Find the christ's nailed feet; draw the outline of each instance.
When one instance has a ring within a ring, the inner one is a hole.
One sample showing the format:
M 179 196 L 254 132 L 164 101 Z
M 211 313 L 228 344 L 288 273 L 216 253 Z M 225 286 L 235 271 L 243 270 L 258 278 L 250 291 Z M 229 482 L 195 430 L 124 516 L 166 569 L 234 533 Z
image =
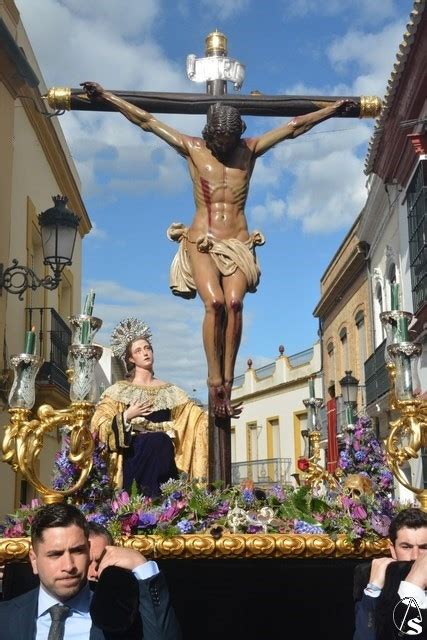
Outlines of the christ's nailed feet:
M 242 411 L 241 403 L 233 406 L 230 399 L 229 392 L 226 385 L 221 384 L 217 385 L 212 384 L 208 384 L 209 390 L 209 399 L 215 415 L 220 418 L 238 418 Z

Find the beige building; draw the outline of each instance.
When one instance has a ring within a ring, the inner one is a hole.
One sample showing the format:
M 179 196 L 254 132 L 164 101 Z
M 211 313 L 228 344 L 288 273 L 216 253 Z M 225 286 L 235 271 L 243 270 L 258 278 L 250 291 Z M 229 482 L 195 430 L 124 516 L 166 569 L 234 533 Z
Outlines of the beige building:
M 40 232 L 37 215 L 53 206 L 51 197 L 58 194 L 69 197 L 68 207 L 80 218 L 72 265 L 64 269 L 59 287 L 52 292 L 41 287 L 33 291 L 27 288 L 21 301 L 16 294 L 0 291 L 0 356 L 1 360 L 0 403 L 2 426 L 8 422 L 7 399 L 10 384 L 9 356 L 23 351 L 25 331 L 32 325 L 36 326 L 38 354 L 44 356 L 45 362 L 38 378 L 35 408 L 45 401 L 57 408 L 66 406 L 69 402 L 67 378 L 65 374 L 67 353 L 70 335 L 67 317 L 80 311 L 82 238 L 90 231 L 91 225 L 81 197 L 79 178 L 57 118 L 47 118 L 41 113 L 47 110 L 41 97 L 46 90 L 38 65 L 13 0 L 0 0 L 0 129 L 1 151 L 0 194 L 0 262 L 5 270 L 16 258 L 21 265 L 31 267 L 40 278 L 49 274 L 50 267 L 44 266 Z M 33 496 L 23 480 L 5 464 L 0 464 L 0 517 Z M 58 447 L 57 433 L 53 433 L 47 440 L 40 462 L 40 476 L 44 482 L 49 483 L 54 449 Z
M 321 397 L 321 380 L 320 376 L 321 362 L 320 344 L 318 342 L 311 348 L 291 356 L 285 356 L 283 347 L 279 347 L 279 355 L 275 361 L 260 368 L 253 368 L 250 359 L 246 373 L 235 378 L 232 393 L 233 403 L 243 402 L 243 412 L 238 420 L 231 420 L 232 471 L 232 482 L 236 484 L 247 478 L 252 480 L 258 485 L 277 482 L 292 482 L 292 474 L 298 472 L 296 465 L 297 459 L 306 453 L 304 439 L 301 432 L 305 430 L 307 425 L 307 413 L 303 400 L 309 397 L 308 379 L 315 376 L 315 392 L 317 397 Z
M 321 298 L 314 311 L 314 316 L 319 318 L 320 323 L 324 389 L 323 397 L 327 399 L 341 395 L 340 381 L 345 375 L 345 371 L 351 371 L 353 376 L 359 380 L 358 410 L 365 408 L 365 361 L 373 351 L 373 345 L 366 257 L 369 247 L 368 242 L 361 242 L 358 236 L 360 216 L 350 229 L 321 279 Z

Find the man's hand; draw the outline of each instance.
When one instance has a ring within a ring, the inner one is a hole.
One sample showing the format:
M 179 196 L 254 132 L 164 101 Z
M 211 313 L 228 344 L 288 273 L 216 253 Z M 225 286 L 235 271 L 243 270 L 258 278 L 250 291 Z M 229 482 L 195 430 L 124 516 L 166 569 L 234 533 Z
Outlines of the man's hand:
M 389 564 L 390 564 L 396 561 L 392 558 L 378 558 L 372 560 L 369 582 L 377 586 L 382 589 L 384 586 L 386 570 Z
M 337 115 L 352 114 L 357 110 L 357 105 L 355 101 L 350 99 L 342 99 L 334 102 L 335 112 Z
M 419 554 L 405 580 L 414 584 L 422 589 L 427 589 L 427 553 L 424 552 Z
M 124 414 L 124 418 L 127 423 L 135 417 L 143 417 L 147 416 L 153 412 L 153 406 L 151 401 L 147 401 L 143 402 L 135 401 L 125 410 Z
M 115 566 L 130 570 L 132 570 L 148 561 L 146 559 L 141 553 L 134 549 L 107 545 L 101 557 L 98 567 L 98 575 L 101 575 L 102 571 L 109 566 Z
M 80 84 L 84 89 L 89 99 L 94 100 L 102 98 L 104 93 L 104 90 L 102 86 L 95 82 L 87 81 Z

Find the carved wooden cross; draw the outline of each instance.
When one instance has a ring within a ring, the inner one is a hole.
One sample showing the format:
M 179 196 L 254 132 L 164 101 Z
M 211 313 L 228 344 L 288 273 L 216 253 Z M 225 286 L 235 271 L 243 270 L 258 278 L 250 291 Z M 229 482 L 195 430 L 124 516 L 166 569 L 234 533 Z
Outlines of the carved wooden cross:
M 206 94 L 132 92 L 116 91 L 111 92 L 127 101 L 151 113 L 165 113 L 198 114 L 206 113 L 210 105 L 220 101 L 237 108 L 242 115 L 271 116 L 299 116 L 317 111 L 336 102 L 340 97 L 336 96 L 267 96 L 255 91 L 249 95 L 227 95 L 227 82 L 232 81 L 235 87 L 239 90 L 244 78 L 244 66 L 237 61 L 227 57 L 227 39 L 223 34 L 216 31 L 206 36 L 206 57 L 198 59 L 193 55 L 187 57 L 187 73 L 189 78 L 199 82 L 206 82 Z M 209 482 L 221 480 L 227 485 L 231 484 L 231 418 L 217 418 L 210 403 L 209 414 Z M 111 103 L 91 101 L 82 89 L 51 88 L 46 96 L 49 106 L 57 110 L 58 116 L 66 110 L 114 111 L 115 107 Z M 341 97 L 352 100 L 355 106 L 343 113 L 343 117 L 377 117 L 381 109 L 381 101 L 375 97 Z

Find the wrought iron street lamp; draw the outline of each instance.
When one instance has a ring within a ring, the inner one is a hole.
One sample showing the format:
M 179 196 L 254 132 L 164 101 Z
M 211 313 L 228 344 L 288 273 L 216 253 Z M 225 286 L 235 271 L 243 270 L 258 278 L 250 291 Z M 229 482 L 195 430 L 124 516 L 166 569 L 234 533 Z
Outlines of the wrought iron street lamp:
M 359 381 L 352 374 L 352 370 L 347 370 L 344 377 L 339 381 L 341 388 L 344 405 L 346 409 L 346 417 L 347 427 L 353 426 L 354 410 L 357 404 L 357 396 Z
M 24 292 L 29 288 L 34 290 L 41 286 L 50 290 L 56 289 L 61 281 L 61 273 L 65 266 L 72 264 L 72 259 L 79 222 L 80 218 L 66 207 L 68 200 L 67 196 L 53 196 L 54 206 L 41 213 L 38 217 L 40 228 L 44 259 L 44 264 L 51 266 L 53 274 L 40 279 L 30 267 L 19 265 L 17 259 L 13 259 L 10 267 L 4 268 L 4 264 L 0 264 L 0 296 L 3 289 L 10 293 L 17 294 L 22 301 Z

